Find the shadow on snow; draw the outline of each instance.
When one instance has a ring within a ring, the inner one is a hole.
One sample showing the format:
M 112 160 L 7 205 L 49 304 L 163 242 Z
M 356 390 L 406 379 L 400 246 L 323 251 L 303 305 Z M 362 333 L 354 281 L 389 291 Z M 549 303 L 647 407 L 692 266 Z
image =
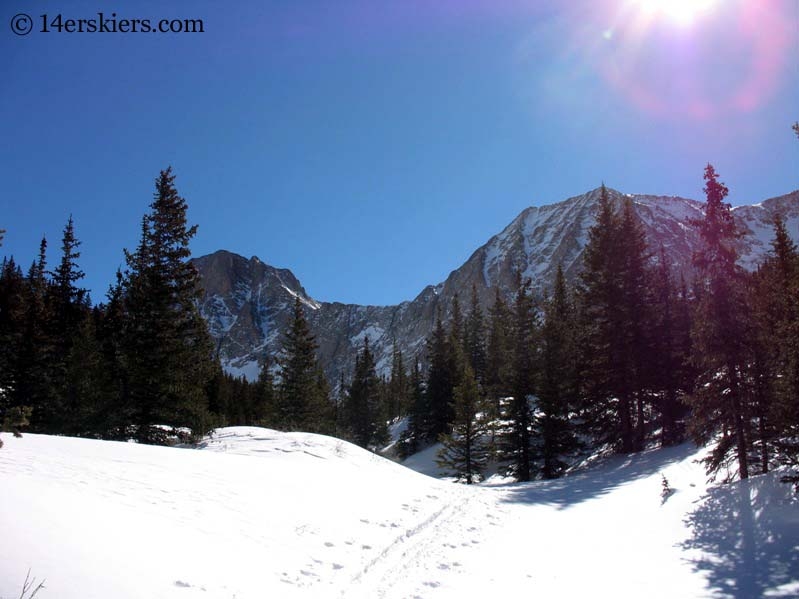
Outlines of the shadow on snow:
M 523 503 L 553 505 L 560 509 L 565 509 L 591 499 L 600 497 L 627 483 L 656 474 L 672 464 L 683 460 L 696 453 L 696 447 L 689 443 L 665 449 L 649 450 L 627 456 L 617 456 L 580 472 L 571 474 L 559 479 L 520 484 L 516 483 L 497 486 L 508 490 L 506 501 L 513 503 Z
M 760 597 L 799 597 L 799 504 L 788 485 L 779 483 L 775 475 L 765 475 L 723 487 L 711 488 L 698 509 L 688 516 L 687 521 L 692 530 L 692 537 L 682 544 L 683 548 L 702 551 L 703 557 L 691 560 L 694 569 L 705 574 L 709 585 L 718 591 L 718 596 L 740 599 Z

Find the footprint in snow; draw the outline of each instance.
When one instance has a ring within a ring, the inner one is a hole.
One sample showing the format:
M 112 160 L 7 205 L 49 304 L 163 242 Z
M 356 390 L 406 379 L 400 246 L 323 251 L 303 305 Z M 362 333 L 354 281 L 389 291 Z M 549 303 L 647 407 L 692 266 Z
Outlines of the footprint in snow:
M 328 541 L 324 543 L 324 546 L 330 548 L 335 546 L 334 543 Z M 350 544 L 352 543 L 347 543 Z
M 368 550 L 372 549 L 372 546 L 368 545 L 363 545 L 360 547 L 364 550 Z
M 184 588 L 191 588 L 192 585 L 186 582 L 180 580 L 176 580 L 173 584 L 177 587 Z
M 424 585 L 432 588 L 436 588 L 440 586 L 440 583 L 435 581 L 427 581 L 422 584 Z
M 343 568 L 344 566 L 340 564 L 336 563 L 332 563 L 332 568 L 335 570 L 339 570 Z

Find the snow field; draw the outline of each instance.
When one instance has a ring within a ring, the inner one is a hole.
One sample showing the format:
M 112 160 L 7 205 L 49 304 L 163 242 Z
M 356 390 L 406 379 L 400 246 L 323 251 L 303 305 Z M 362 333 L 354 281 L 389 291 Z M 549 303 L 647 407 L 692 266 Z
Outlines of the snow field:
M 27 570 L 47 585 L 36 599 L 184 599 L 243 599 L 269 597 L 423 599 L 505 596 L 618 598 L 791 597 L 799 596 L 799 504 L 775 474 L 724 487 L 708 487 L 698 459 L 704 452 L 688 445 L 609 459 L 560 480 L 520 484 L 493 482 L 473 488 L 433 479 L 338 440 L 322 436 L 246 427 L 222 428 L 198 450 L 31 435 L 18 440 L 4 434 L 5 447 L 0 452 L 0 531 L 0 599 L 17 598 Z M 662 499 L 661 474 L 675 492 Z M 425 457 L 420 455 L 415 466 L 425 468 Z

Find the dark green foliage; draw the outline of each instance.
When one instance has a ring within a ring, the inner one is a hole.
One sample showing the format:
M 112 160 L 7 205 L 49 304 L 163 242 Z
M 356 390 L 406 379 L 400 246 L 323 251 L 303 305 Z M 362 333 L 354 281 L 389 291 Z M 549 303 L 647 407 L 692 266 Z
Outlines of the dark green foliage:
M 452 431 L 439 437 L 442 447 L 438 453 L 437 463 L 447 473 L 468 484 L 479 481 L 488 462 L 487 415 L 484 399 L 471 366 L 466 365 L 462 377 L 462 382 L 454 389 L 454 419 L 452 423 Z
M 345 428 L 348 437 L 356 444 L 365 448 L 383 446 L 387 440 L 386 415 L 381 398 L 381 382 L 376 373 L 374 357 L 370 348 L 368 337 L 365 337 L 363 347 L 357 354 L 352 383 L 343 407 Z
M 533 408 L 531 404 L 535 391 L 535 378 L 538 366 L 537 344 L 538 328 L 537 318 L 530 292 L 530 280 L 519 281 L 512 312 L 511 362 L 510 385 L 511 395 L 502 406 L 501 415 L 504 426 L 499 438 L 499 460 L 507 464 L 507 471 L 520 481 L 530 481 L 534 473 L 533 426 Z
M 408 394 L 409 409 L 407 425 L 400 438 L 398 452 L 399 458 L 404 458 L 417 452 L 426 441 L 426 424 L 429 411 L 427 403 L 427 394 L 425 393 L 423 379 L 418 358 L 416 358 L 409 377 Z
M 665 251 L 661 247 L 657 270 L 652 283 L 652 300 L 654 319 L 652 324 L 653 352 L 654 359 L 650 363 L 652 370 L 650 374 L 652 386 L 658 397 L 658 411 L 660 415 L 661 445 L 665 447 L 682 442 L 684 435 L 682 420 L 685 414 L 685 406 L 681 399 L 686 393 L 690 392 L 692 375 L 687 363 L 690 352 L 690 322 L 688 300 L 684 290 L 679 294 L 673 283 L 671 271 L 666 259 Z
M 479 384 L 486 384 L 486 369 L 487 365 L 485 320 L 478 296 L 476 286 L 472 285 L 470 305 L 464 328 L 463 346 L 467 362 L 472 369 L 475 377 Z
M 434 330 L 427 343 L 427 348 L 429 364 L 426 387 L 426 401 L 429 412 L 428 417 L 423 425 L 425 437 L 430 440 L 435 440 L 441 435 L 449 432 L 453 416 L 452 400 L 453 396 L 453 383 L 454 375 L 452 371 L 453 362 L 450 339 L 439 316 L 436 321 Z
M 152 442 L 161 439 L 155 425 L 188 426 L 196 436 L 204 434 L 212 426 L 208 407 L 207 386 L 213 375 L 212 349 L 207 328 L 198 311 L 197 302 L 201 292 L 197 270 L 187 261 L 190 256 L 189 243 L 196 232 L 196 226 L 187 227 L 187 202 L 177 194 L 171 168 L 161 172 L 155 183 L 156 189 L 150 212 L 143 218 L 141 239 L 136 252 L 126 253 L 128 268 L 123 284 L 123 297 L 125 316 L 121 347 L 124 358 L 127 382 L 127 407 L 131 410 L 139 441 Z
M 696 388 L 690 399 L 692 414 L 690 425 L 692 435 L 697 442 L 706 443 L 712 440 L 717 434 L 721 435 L 706 463 L 709 472 L 716 472 L 728 463 L 730 457 L 734 452 L 740 479 L 749 477 L 749 452 L 751 445 L 747 400 L 747 370 L 751 359 L 746 342 L 753 336 L 746 300 L 743 271 L 736 263 L 737 255 L 734 242 L 739 237 L 729 205 L 723 201 L 728 192 L 711 165 L 707 165 L 704 176 L 706 182 L 705 191 L 707 199 L 704 219 L 695 222 L 702 240 L 702 248 L 694 257 L 694 263 L 700 273 L 700 294 L 698 298 L 692 334 L 693 346 L 693 361 L 699 370 Z
M 297 297 L 294 304 L 292 321 L 284 336 L 282 351 L 279 360 L 279 382 L 277 387 L 276 408 L 274 414 L 274 425 L 282 430 L 316 432 L 329 432 L 333 427 L 333 407 L 329 399 L 329 391 L 316 356 L 318 346 L 306 319 L 300 299 Z
M 590 231 L 583 258 L 584 268 L 580 278 L 581 344 L 585 429 L 599 443 L 609 443 L 625 453 L 641 449 L 645 441 L 649 382 L 647 376 L 649 366 L 644 360 L 652 354 L 647 328 L 653 324 L 648 306 L 649 294 L 648 254 L 642 227 L 635 217 L 629 202 L 625 203 L 621 216 L 615 214 L 606 189 L 602 186 L 597 222 Z
M 386 390 L 386 409 L 389 420 L 394 420 L 408 413 L 409 382 L 402 352 L 394 341 L 392 356 L 392 367 Z
M 486 365 L 485 382 L 486 392 L 489 399 L 492 419 L 498 418 L 500 413 L 500 400 L 511 395 L 511 363 L 512 347 L 511 316 L 509 308 L 497 288 L 495 292 L 495 298 L 490 311 L 486 355 Z
M 574 306 L 569 297 L 563 272 L 559 265 L 557 272 L 552 297 L 544 303 L 544 321 L 541 331 L 541 351 L 538 389 L 539 409 L 535 419 L 535 428 L 541 465 L 541 476 L 546 479 L 556 478 L 563 473 L 568 464 L 565 458 L 575 453 L 579 447 L 572 415 L 579 407 L 579 384 L 577 360 L 577 348 L 575 332 L 577 322 Z
M 767 447 L 767 442 L 772 441 L 779 461 L 799 469 L 799 381 L 799 251 L 788 235 L 783 221 L 779 216 L 774 223 L 775 237 L 772 243 L 772 253 L 757 273 L 756 278 L 755 300 L 757 308 L 759 348 L 765 359 L 764 376 L 757 389 L 759 400 L 766 394 L 770 402 L 758 401 L 758 428 L 762 453 Z

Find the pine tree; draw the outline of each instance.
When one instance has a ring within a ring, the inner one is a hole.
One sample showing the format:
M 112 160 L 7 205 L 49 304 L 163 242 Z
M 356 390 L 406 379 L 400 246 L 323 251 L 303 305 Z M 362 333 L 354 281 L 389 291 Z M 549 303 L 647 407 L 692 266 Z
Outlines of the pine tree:
M 563 271 L 559 264 L 557 271 L 552 297 L 544 303 L 544 321 L 541 332 L 541 365 L 538 385 L 539 413 L 535 420 L 536 435 L 539 440 L 539 453 L 542 461 L 541 474 L 544 479 L 551 479 L 560 476 L 568 465 L 564 457 L 574 453 L 579 447 L 571 417 L 579 403 L 579 387 L 576 356 L 576 341 L 575 336 L 576 318 L 573 305 L 569 298 Z
M 318 404 L 318 374 L 319 368 L 316 355 L 318 346 L 305 317 L 300 297 L 295 297 L 292 320 L 284 336 L 281 356 L 279 360 L 280 367 L 276 416 L 276 426 L 284 430 L 309 430 L 314 428 L 313 423 L 317 418 L 313 411 L 313 407 Z
M 24 299 L 23 334 L 20 344 L 11 403 L 16 406 L 28 406 L 32 408 L 31 425 L 32 432 L 57 432 L 56 415 L 60 411 L 57 405 L 51 366 L 53 355 L 53 341 L 50 333 L 52 318 L 50 302 L 50 283 L 46 276 L 47 271 L 46 266 L 47 241 L 44 237 L 40 244 L 38 259 L 32 263 L 27 275 Z
M 538 368 L 537 361 L 537 345 L 538 325 L 530 291 L 531 281 L 522 281 L 520 277 L 517 281 L 518 287 L 513 307 L 512 349 L 511 368 L 511 396 L 503 407 L 502 416 L 505 424 L 500 436 L 500 460 L 507 464 L 507 471 L 519 481 L 530 481 L 533 475 L 533 408 L 532 403 L 535 392 L 535 379 Z
M 386 439 L 385 422 L 380 405 L 380 382 L 376 374 L 374 357 L 370 348 L 368 337 L 365 337 L 363 347 L 356 356 L 355 369 L 345 408 L 348 437 L 356 444 L 365 448 L 378 446 Z
M 595 442 L 615 444 L 624 453 L 632 452 L 635 448 L 632 412 L 632 399 L 628 382 L 632 366 L 628 363 L 629 355 L 625 348 L 625 340 L 623 315 L 620 305 L 622 288 L 619 255 L 619 220 L 614 212 L 607 189 L 602 185 L 596 224 L 589 230 L 588 239 L 583 255 L 583 270 L 580 275 L 579 293 L 581 326 L 581 357 L 584 401 L 583 420 L 586 432 Z
M 470 309 L 466 319 L 464 333 L 464 350 L 467 360 L 473 371 L 478 383 L 485 384 L 486 380 L 486 337 L 484 317 L 482 309 L 480 305 L 476 287 L 473 283 L 471 293 Z
M 414 361 L 414 365 L 410 373 L 408 390 L 409 396 L 409 410 L 407 426 L 400 439 L 400 446 L 399 453 L 401 458 L 407 457 L 417 452 L 428 437 L 426 432 L 429 428 L 428 420 L 430 412 L 427 402 L 427 395 L 424 389 L 423 378 L 418 357 Z
M 408 378 L 404 362 L 404 357 L 395 340 L 393 344 L 392 359 L 392 365 L 390 377 L 388 384 L 388 398 L 387 403 L 389 420 L 394 420 L 408 413 Z
M 426 387 L 426 401 L 429 411 L 429 418 L 426 423 L 425 434 L 428 440 L 435 440 L 442 434 L 448 433 L 450 424 L 453 419 L 452 399 L 453 387 L 452 356 L 450 341 L 439 314 L 432 334 L 427 343 L 427 348 L 429 364 Z
M 774 223 L 775 238 L 772 242 L 772 255 L 768 257 L 758 274 L 760 283 L 757 299 L 761 347 L 768 350 L 772 375 L 770 379 L 773 396 L 767 413 L 763 415 L 763 405 L 758 416 L 770 424 L 769 431 L 776 440 L 775 444 L 780 461 L 795 468 L 799 467 L 799 388 L 799 251 L 789 236 L 783 219 L 778 215 Z M 787 478 L 794 482 L 799 482 L 799 475 Z
M 730 207 L 724 200 L 728 193 L 727 187 L 718 181 L 718 175 L 709 163 L 704 172 L 706 200 L 705 218 L 694 222 L 702 241 L 701 249 L 694 255 L 694 265 L 699 269 L 701 284 L 692 336 L 694 343 L 692 359 L 700 371 L 695 392 L 689 401 L 692 409 L 690 427 L 693 438 L 700 443 L 707 443 L 720 434 L 713 451 L 705 462 L 709 472 L 716 472 L 727 463 L 731 453 L 737 461 L 739 478 L 746 479 L 749 475 L 749 450 L 751 442 L 746 401 L 746 370 L 749 362 L 746 342 L 752 332 L 746 317 L 747 311 L 743 290 L 741 267 L 736 265 L 737 254 L 734 242 L 739 236 Z
M 50 334 L 53 341 L 54 350 L 50 365 L 54 387 L 53 392 L 55 403 L 51 416 L 50 430 L 56 431 L 68 429 L 76 435 L 82 427 L 79 423 L 83 412 L 77 406 L 94 401 L 88 398 L 84 399 L 78 395 L 84 393 L 93 394 L 100 384 L 94 386 L 88 376 L 101 373 L 98 368 L 90 368 L 92 357 L 84 356 L 88 361 L 84 370 L 75 370 L 75 359 L 83 357 L 74 355 L 72 349 L 76 341 L 80 341 L 86 351 L 90 352 L 94 345 L 94 332 L 91 325 L 86 325 L 90 314 L 90 302 L 87 291 L 76 284 L 85 276 L 77 264 L 80 243 L 75 236 L 73 219 L 71 215 L 63 232 L 61 261 L 53 273 L 49 301 L 52 317 L 50 321 Z M 80 384 L 70 378 L 80 379 Z
M 135 253 L 126 253 L 128 268 L 124 282 L 125 324 L 123 335 L 123 348 L 130 405 L 139 440 L 143 442 L 161 442 L 164 438 L 155 425 L 188 426 L 196 437 L 203 434 L 210 428 L 207 389 L 214 372 L 210 339 L 206 325 L 199 313 L 198 302 L 201 292 L 198 272 L 188 261 L 190 254 L 189 244 L 198 227 L 187 225 L 187 202 L 177 193 L 172 172 L 169 167 L 156 178 L 154 198 L 149 213 L 143 218 L 141 240 Z
M 445 472 L 469 484 L 479 481 L 486 466 L 488 458 L 487 417 L 484 400 L 471 366 L 465 365 L 461 384 L 454 389 L 454 419 L 452 423 L 452 431 L 439 437 L 442 447 L 438 452 L 437 463 Z
M 494 302 L 489 313 L 489 329 L 487 342 L 485 383 L 487 388 L 487 394 L 491 401 L 491 408 L 493 417 L 498 419 L 500 412 L 500 400 L 511 393 L 510 375 L 511 353 L 511 317 L 509 308 L 496 287 Z
M 25 327 L 25 320 L 26 308 L 25 304 L 26 282 L 20 268 L 12 257 L 3 261 L 0 270 L 0 422 L 9 408 L 14 404 L 16 396 L 15 390 L 17 386 L 20 369 L 20 355 Z
M 653 350 L 655 358 L 652 362 L 652 383 L 660 398 L 658 409 L 660 415 L 661 445 L 664 447 L 681 443 L 684 430 L 678 425 L 685 412 L 680 396 L 684 390 L 685 364 L 690 348 L 684 347 L 684 341 L 690 328 L 686 306 L 680 304 L 681 300 L 674 285 L 664 250 L 661 246 L 659 257 L 657 274 L 653 282 L 653 301 L 654 311 Z

